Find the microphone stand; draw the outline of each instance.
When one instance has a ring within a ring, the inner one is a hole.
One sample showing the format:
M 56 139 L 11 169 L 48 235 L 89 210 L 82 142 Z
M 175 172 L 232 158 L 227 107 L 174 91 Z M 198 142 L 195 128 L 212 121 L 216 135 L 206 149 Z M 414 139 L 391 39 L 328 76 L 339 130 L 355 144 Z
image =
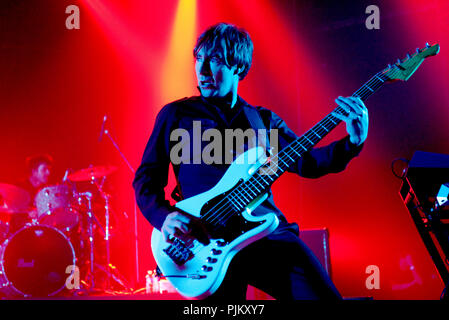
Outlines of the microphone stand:
M 134 230 L 135 252 L 135 261 L 136 283 L 136 287 L 139 285 L 140 281 L 139 273 L 140 273 L 138 249 L 138 240 L 137 219 L 137 206 L 135 200 L 134 203 Z M 135 171 L 125 156 L 122 152 L 117 144 L 107 129 L 102 129 L 102 130 L 101 134 L 105 134 L 110 140 L 115 148 L 119 153 L 121 157 L 124 161 L 130 170 L 133 175 L 135 174 Z
M 95 179 L 92 179 L 92 181 L 96 186 L 102 198 L 104 199 L 105 203 L 105 223 L 104 238 L 106 245 L 106 252 L 107 274 L 107 283 L 106 287 L 109 288 L 110 286 L 111 274 L 109 270 L 112 266 L 110 262 L 110 242 L 109 244 L 110 236 L 110 207 L 109 203 L 110 195 L 103 191 L 103 184 L 105 180 L 105 177 L 103 177 L 103 181 L 100 186 Z

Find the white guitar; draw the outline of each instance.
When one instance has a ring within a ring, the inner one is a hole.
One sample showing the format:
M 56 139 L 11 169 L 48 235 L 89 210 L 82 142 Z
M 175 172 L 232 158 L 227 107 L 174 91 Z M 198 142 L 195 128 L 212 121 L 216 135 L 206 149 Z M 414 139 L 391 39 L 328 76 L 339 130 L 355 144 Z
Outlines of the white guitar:
M 214 293 L 222 283 L 231 260 L 239 250 L 274 231 L 278 225 L 278 218 L 273 212 L 260 216 L 254 216 L 250 213 L 267 198 L 267 192 L 274 181 L 341 122 L 330 113 L 302 136 L 298 138 L 277 154 L 267 159 L 264 148 L 258 147 L 249 150 L 235 159 L 216 186 L 205 192 L 179 202 L 174 206 L 192 217 L 207 233 L 210 241 L 179 237 L 166 241 L 159 230 L 154 229 L 151 241 L 153 254 L 158 265 L 163 274 L 171 283 L 179 293 L 188 298 L 204 298 Z M 439 53 L 439 44 L 431 46 L 427 44 L 425 48 L 417 49 L 415 53 L 378 73 L 352 95 L 365 100 L 385 83 L 395 80 L 408 80 L 425 58 Z M 341 107 L 337 107 L 333 112 L 347 114 Z

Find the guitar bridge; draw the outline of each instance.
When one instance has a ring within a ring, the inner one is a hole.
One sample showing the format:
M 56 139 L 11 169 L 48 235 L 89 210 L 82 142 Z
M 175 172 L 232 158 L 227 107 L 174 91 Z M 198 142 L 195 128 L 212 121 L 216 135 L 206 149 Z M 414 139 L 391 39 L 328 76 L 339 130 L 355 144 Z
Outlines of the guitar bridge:
M 175 239 L 173 243 L 167 248 L 162 250 L 179 266 L 185 264 L 188 260 L 192 258 L 194 254 L 193 253 L 190 249 L 186 247 L 184 243 L 178 239 Z

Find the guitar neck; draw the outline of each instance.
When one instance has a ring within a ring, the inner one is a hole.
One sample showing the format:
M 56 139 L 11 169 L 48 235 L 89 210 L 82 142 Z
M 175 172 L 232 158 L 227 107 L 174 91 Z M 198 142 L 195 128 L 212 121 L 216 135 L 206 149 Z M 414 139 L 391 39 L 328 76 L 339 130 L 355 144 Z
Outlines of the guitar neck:
M 342 121 L 334 116 L 333 113 L 341 114 L 347 116 L 348 114 L 344 109 L 338 106 L 330 113 L 302 136 L 298 138 L 276 155 L 277 164 L 278 166 L 277 170 L 279 170 L 283 173 L 290 167 L 295 164 L 298 159 L 305 153 L 309 151 L 318 143 Z M 374 76 L 356 91 L 352 96 L 357 97 L 364 101 L 381 87 L 388 79 L 380 73 Z
M 235 188 L 228 196 L 233 203 L 237 203 L 239 206 L 244 207 L 267 190 L 275 180 L 277 180 L 280 176 L 297 162 L 305 153 L 309 151 L 342 121 L 331 114 L 338 113 L 344 115 L 349 115 L 344 109 L 338 106 L 329 114 L 303 135 L 292 142 L 277 154 L 271 157 L 268 166 L 264 166 L 249 179 Z M 364 101 L 381 87 L 389 78 L 381 72 L 374 76 L 356 91 L 352 96 L 357 97 Z

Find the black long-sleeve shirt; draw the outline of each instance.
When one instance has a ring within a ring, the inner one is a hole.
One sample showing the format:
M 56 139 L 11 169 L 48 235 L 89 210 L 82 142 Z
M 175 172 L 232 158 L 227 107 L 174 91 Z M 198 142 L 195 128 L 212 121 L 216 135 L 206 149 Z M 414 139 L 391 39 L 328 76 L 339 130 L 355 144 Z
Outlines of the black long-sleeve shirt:
M 176 210 L 165 197 L 164 189 L 167 184 L 171 149 L 180 141 L 176 139 L 170 139 L 171 133 L 178 128 L 185 129 L 189 134 L 190 160 L 172 165 L 182 197 L 187 198 L 208 190 L 215 186 L 230 165 L 225 159 L 227 152 L 233 152 L 233 158 L 249 146 L 245 143 L 244 149 L 226 150 L 224 141 L 225 129 L 240 129 L 245 130 L 251 128 L 251 124 L 246 115 L 243 108 L 256 108 L 268 133 L 273 129 L 278 129 L 278 145 L 280 151 L 298 137 L 277 114 L 263 107 L 253 107 L 239 97 L 236 104 L 232 109 L 218 106 L 202 96 L 195 96 L 173 102 L 163 107 L 157 116 L 153 130 L 145 149 L 141 164 L 136 172 L 133 184 L 137 203 L 142 213 L 153 226 L 160 230 L 167 215 L 171 212 Z M 293 166 L 288 170 L 308 178 L 317 178 L 329 173 L 335 173 L 344 170 L 351 159 L 359 154 L 363 146 L 356 146 L 350 143 L 348 135 L 342 139 L 334 142 L 327 146 L 313 149 L 307 153 Z M 194 121 L 201 121 L 201 135 L 205 130 L 213 128 L 218 130 L 222 133 L 223 141 L 223 161 L 219 163 L 206 164 L 202 161 L 197 163 L 203 149 L 211 141 L 203 141 L 197 130 L 194 130 Z M 287 223 L 283 214 L 275 205 L 270 189 L 268 198 L 253 211 L 253 215 L 260 215 L 270 212 L 276 213 L 280 219 L 281 223 Z M 194 139 L 201 142 L 201 148 L 193 147 Z

